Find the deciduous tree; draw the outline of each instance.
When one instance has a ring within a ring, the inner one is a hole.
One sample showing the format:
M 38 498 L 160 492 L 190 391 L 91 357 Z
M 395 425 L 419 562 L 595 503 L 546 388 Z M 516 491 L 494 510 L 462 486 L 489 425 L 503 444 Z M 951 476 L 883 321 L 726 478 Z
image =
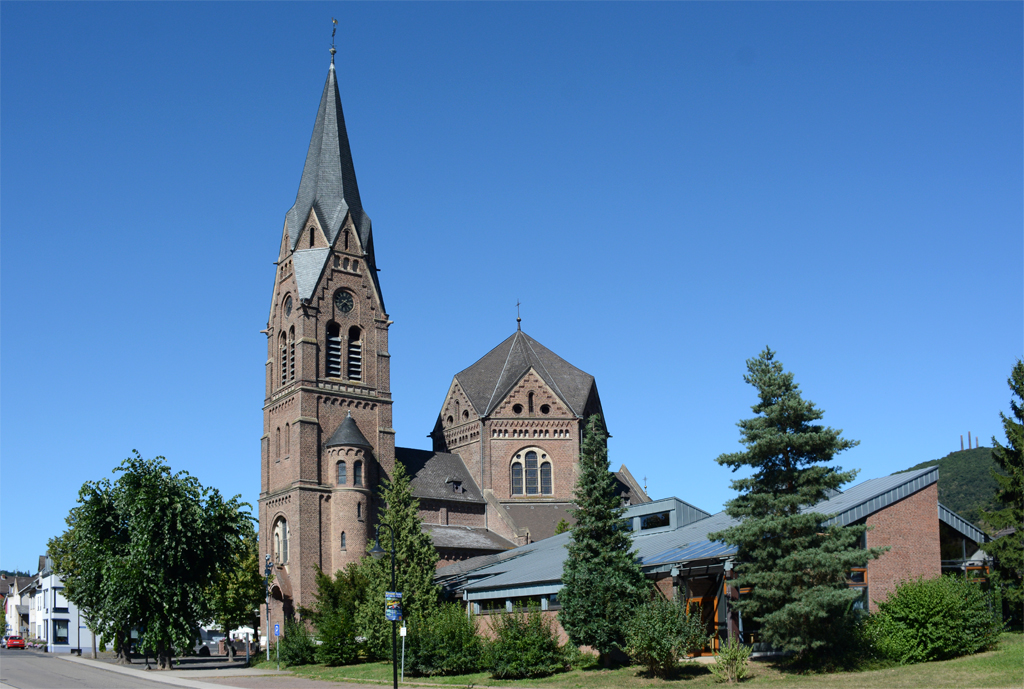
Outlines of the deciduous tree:
M 841 431 L 817 423 L 824 413 L 802 397 L 792 373 L 786 372 L 768 347 L 757 358 L 749 359 L 744 380 L 756 388 L 759 401 L 751 408 L 757 416 L 738 422 L 745 451 L 723 454 L 716 461 L 735 470 L 752 470 L 751 476 L 732 481 L 732 487 L 741 494 L 727 503 L 726 513 L 740 521 L 738 525 L 708 536 L 738 547 L 738 578 L 732 585 L 753 589 L 734 604 L 744 617 L 760 623 L 762 639 L 775 647 L 804 656 L 827 656 L 849 626 L 849 613 L 859 593 L 847 587 L 849 571 L 882 553 L 881 549 L 862 550 L 859 546 L 865 526 L 824 526 L 830 516 L 808 510 L 855 477 L 856 473 L 830 465 L 835 455 L 858 444 L 841 436 Z
M 614 477 L 610 471 L 606 444 L 607 436 L 600 415 L 593 415 L 588 420 L 581 448 L 578 476 L 574 493 L 576 508 L 572 513 L 575 518 L 562 575 L 563 587 L 559 593 L 559 620 L 573 644 L 590 646 L 599 652 L 606 665 L 609 661 L 611 651 L 624 647 L 626 628 L 632 614 L 648 597 L 651 586 L 642 573 L 628 531 L 623 527 L 622 518 L 625 511 L 615 490 Z
M 209 588 L 217 572 L 228 566 L 250 518 L 247 505 L 235 497 L 226 501 L 216 489 L 206 488 L 186 472 L 172 473 L 162 457 L 146 460 L 136 452 L 113 471 L 119 475 L 116 481 L 87 482 L 80 491 L 79 503 L 67 517 L 68 532 L 50 542 L 56 573 L 63 577 L 69 599 L 87 609 L 106 637 L 113 637 L 123 660 L 127 660 L 127 636 L 132 628 L 140 630 L 139 645 L 155 653 L 160 669 L 170 669 L 173 654 L 191 648 L 198 637 L 200 623 L 211 617 Z
M 259 608 L 264 599 L 265 592 L 259 557 L 258 535 L 251 520 L 240 525 L 241 533 L 229 541 L 231 555 L 217 571 L 209 591 L 209 598 L 213 621 L 223 630 L 228 641 L 233 630 L 245 626 L 257 627 L 259 623 Z M 228 642 L 228 654 L 234 658 L 234 647 Z

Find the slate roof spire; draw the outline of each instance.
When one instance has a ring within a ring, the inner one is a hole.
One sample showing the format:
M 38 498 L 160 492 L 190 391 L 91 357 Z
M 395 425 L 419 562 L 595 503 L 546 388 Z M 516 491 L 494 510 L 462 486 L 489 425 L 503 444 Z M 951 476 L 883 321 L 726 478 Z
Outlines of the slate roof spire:
M 364 251 L 367 268 L 380 295 L 380 290 L 375 263 L 370 219 L 364 211 L 361 202 L 341 103 L 335 66 L 332 60 L 320 102 L 295 202 L 285 216 L 290 249 L 294 251 L 311 210 L 315 212 L 329 243 L 333 246 L 347 215 L 351 213 L 352 220 Z

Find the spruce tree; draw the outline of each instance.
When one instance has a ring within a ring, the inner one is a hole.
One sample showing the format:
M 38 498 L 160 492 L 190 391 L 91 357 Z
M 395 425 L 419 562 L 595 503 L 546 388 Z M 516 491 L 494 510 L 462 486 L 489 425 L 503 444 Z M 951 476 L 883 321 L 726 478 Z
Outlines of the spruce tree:
M 379 523 L 390 525 L 394 529 L 396 558 L 396 590 L 402 593 L 403 616 L 412 627 L 422 620 L 437 606 L 440 588 L 433 582 L 438 556 L 429 534 L 422 531 L 418 500 L 413 497 L 409 478 L 401 462 L 396 462 L 391 479 L 384 481 L 380 497 L 383 507 L 379 515 Z M 361 635 L 366 637 L 366 648 L 369 656 L 388 660 L 391 656 L 391 623 L 385 619 L 385 592 L 391 590 L 391 538 L 387 529 L 380 529 L 380 545 L 389 554 L 379 560 L 364 556 L 360 566 L 367 582 L 366 598 L 356 604 L 356 625 Z M 374 547 L 372 540 L 367 549 Z
M 986 513 L 985 519 L 997 532 L 1012 528 L 1012 532 L 1005 533 L 984 546 L 986 551 L 995 558 L 994 569 L 998 582 L 1003 588 L 1003 595 L 1016 622 L 1019 623 L 1024 597 L 1024 522 L 1024 438 L 1024 370 L 1024 362 L 1018 360 L 1007 382 L 1016 400 L 1010 399 L 1011 416 L 1000 413 L 1008 445 L 1004 446 L 993 437 L 993 456 L 1006 475 L 992 471 L 993 475 L 998 484 L 996 498 L 1004 507 L 999 510 Z
M 558 617 L 571 642 L 577 646 L 588 645 L 598 651 L 606 665 L 613 649 L 623 649 L 627 625 L 634 611 L 649 597 L 650 585 L 642 573 L 628 531 L 623 528 L 622 517 L 625 511 L 616 493 L 613 474 L 609 470 L 606 441 L 607 437 L 600 415 L 593 415 L 588 420 L 580 452 L 579 472 L 575 488 L 576 509 L 572 513 L 575 518 L 562 575 L 563 587 L 558 595 L 561 608 Z
M 883 549 L 859 549 L 865 526 L 823 527 L 830 515 L 802 511 L 823 500 L 855 477 L 856 472 L 829 465 L 836 454 L 859 443 L 841 437 L 841 431 L 818 424 L 824 413 L 802 397 L 792 373 L 786 372 L 768 347 L 756 358 L 748 360 L 744 380 L 758 390 L 758 402 L 752 408 L 756 416 L 738 422 L 745 451 L 720 455 L 715 461 L 734 470 L 752 470 L 752 476 L 732 481 L 732 487 L 741 494 L 727 503 L 726 513 L 742 522 L 735 526 L 707 537 L 737 546 L 738 578 L 730 583 L 737 587 L 753 587 L 733 605 L 744 617 L 760 623 L 762 640 L 781 650 L 790 651 L 804 657 L 826 658 L 844 639 L 850 624 L 851 607 L 859 593 L 847 586 L 848 572 L 882 553 Z

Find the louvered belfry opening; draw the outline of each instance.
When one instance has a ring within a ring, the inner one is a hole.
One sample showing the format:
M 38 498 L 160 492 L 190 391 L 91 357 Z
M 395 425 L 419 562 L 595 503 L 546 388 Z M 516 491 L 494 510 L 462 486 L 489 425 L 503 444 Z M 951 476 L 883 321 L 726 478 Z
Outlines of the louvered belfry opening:
M 289 359 L 289 380 L 294 381 L 295 379 L 295 337 L 294 326 L 289 331 L 288 343 L 289 347 L 288 355 Z
M 347 377 L 351 380 L 362 380 L 362 353 L 361 332 L 358 327 L 353 326 L 349 331 L 348 336 L 348 344 Z
M 280 351 L 280 384 L 283 385 L 287 382 L 288 362 L 288 355 L 286 335 L 282 332 L 279 339 Z
M 327 330 L 327 349 L 326 372 L 328 377 L 340 378 L 342 374 L 342 344 L 340 330 L 340 326 L 336 323 L 329 323 Z

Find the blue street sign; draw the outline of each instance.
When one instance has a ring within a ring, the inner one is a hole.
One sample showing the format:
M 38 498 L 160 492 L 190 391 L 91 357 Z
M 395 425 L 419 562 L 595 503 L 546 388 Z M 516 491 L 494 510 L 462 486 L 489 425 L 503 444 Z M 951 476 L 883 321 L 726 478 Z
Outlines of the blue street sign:
M 280 625 L 275 623 L 274 628 L 274 633 L 276 637 L 280 637 Z

